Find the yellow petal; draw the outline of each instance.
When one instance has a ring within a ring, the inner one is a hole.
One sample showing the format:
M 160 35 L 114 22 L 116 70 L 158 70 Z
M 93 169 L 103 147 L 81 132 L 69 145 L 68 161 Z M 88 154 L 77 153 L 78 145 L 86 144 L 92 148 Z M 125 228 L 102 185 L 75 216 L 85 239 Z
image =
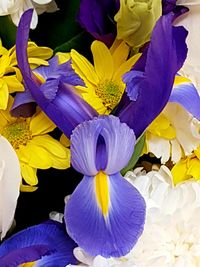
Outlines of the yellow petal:
M 57 51 L 56 56 L 58 56 L 58 60 L 59 64 L 62 64 L 70 60 L 71 57 L 69 51 L 68 53 L 58 52 Z
M 8 101 L 7 108 L 6 110 L 0 110 L 0 128 L 4 126 L 6 126 L 6 124 L 11 123 L 16 121 L 16 118 L 11 116 L 10 114 L 10 110 L 12 106 L 13 102 L 13 98 L 10 96 Z
M 99 41 L 94 41 L 91 46 L 91 48 L 93 56 L 95 70 L 97 74 L 97 75 L 101 81 L 101 82 L 107 79 L 107 80 L 111 80 L 113 76 L 113 71 L 114 67 L 113 60 L 112 56 L 109 50 L 105 44 Z
M 16 92 L 20 92 L 24 91 L 24 87 L 22 83 L 19 81 L 15 75 L 11 75 L 13 76 L 4 76 L 3 79 L 6 84 L 7 84 L 9 92 L 12 93 Z
M 39 169 L 47 169 L 51 167 L 52 165 L 52 160 L 50 154 L 45 148 L 38 146 L 34 144 L 30 141 L 31 142 L 28 142 L 26 146 L 21 146 L 17 152 L 18 156 L 20 157 L 20 161 L 26 162 L 29 165 L 34 168 Z
M 56 128 L 55 124 L 42 112 L 38 112 L 38 113 L 34 115 L 30 122 L 30 129 L 32 133 L 33 136 L 45 134 L 52 131 Z
M 30 186 L 21 184 L 20 187 L 20 191 L 23 192 L 33 192 L 37 190 L 38 188 L 39 187 Z
M 200 160 L 200 145 L 195 151 L 194 149 L 194 153 L 199 160 Z
M 90 92 L 91 93 L 83 93 L 82 96 L 85 101 L 89 104 L 100 114 L 105 114 L 107 113 L 107 109 L 103 104 L 101 99 L 94 93 Z
M 175 75 L 174 86 L 184 83 L 191 83 L 191 82 L 188 78 L 181 76 L 176 76 Z
M 36 173 L 36 169 L 32 167 L 25 163 L 22 162 L 20 163 L 21 171 L 22 176 L 26 183 L 32 186 L 34 186 L 38 184 L 38 179 Z
M 75 71 L 83 80 L 86 84 L 91 83 L 95 85 L 98 84 L 99 80 L 96 74 L 95 70 L 93 66 L 84 56 L 80 55 L 77 51 L 73 50 L 71 52 L 72 63 L 72 67 Z
M 62 158 L 54 157 L 52 155 L 52 163 L 53 161 L 52 167 L 58 169 L 66 169 L 70 167 L 70 151 L 68 148 L 67 153 L 68 151 L 67 156 L 67 157 L 63 159 Z
M 52 137 L 48 135 L 44 135 L 42 136 L 36 136 L 31 140 L 31 144 L 34 144 L 35 146 L 39 146 L 44 148 L 50 152 L 53 155 L 60 158 L 66 159 L 68 156 L 68 149 L 63 146 L 60 142 L 56 140 Z
M 7 85 L 4 81 L 0 80 L 0 109 L 1 109 L 5 110 L 7 107 L 9 95 L 8 87 Z
M 133 56 L 128 60 L 123 63 L 118 69 L 115 73 L 113 78 L 114 80 L 121 79 L 123 75 L 131 69 L 140 57 L 142 55 L 139 53 Z
M 70 140 L 65 136 L 67 135 L 62 134 L 60 139 L 60 143 L 66 147 L 69 147 L 70 145 Z
M 187 173 L 188 177 L 191 177 L 195 179 L 195 180 L 199 180 L 200 178 L 200 163 L 199 159 L 195 158 L 191 160 L 189 166 Z
M 114 64 L 114 72 L 117 71 L 120 66 L 125 62 L 126 62 L 126 60 L 128 56 L 130 49 L 128 45 L 123 41 L 122 40 L 119 46 L 118 46 L 112 55 Z
M 187 172 L 187 160 L 181 160 L 172 168 L 171 173 L 172 171 L 173 180 L 175 185 L 188 179 Z

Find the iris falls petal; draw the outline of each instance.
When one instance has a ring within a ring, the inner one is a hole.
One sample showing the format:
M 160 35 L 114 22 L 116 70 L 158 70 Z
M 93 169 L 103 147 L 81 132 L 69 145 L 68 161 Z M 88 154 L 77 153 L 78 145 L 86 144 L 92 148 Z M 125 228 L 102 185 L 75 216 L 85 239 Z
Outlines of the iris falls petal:
M 65 208 L 65 219 L 68 233 L 78 244 L 81 247 L 91 255 L 101 255 L 105 257 L 119 257 L 128 253 L 137 241 L 143 230 L 145 215 L 145 204 L 144 200 L 138 191 L 130 184 L 118 173 L 113 175 L 108 176 L 105 174 L 101 174 L 101 177 L 95 177 L 85 176 L 74 192 L 71 196 Z
M 76 94 L 70 89 L 71 87 L 63 84 L 62 79 L 58 78 L 58 80 L 54 79 L 47 79 L 48 82 L 45 86 L 45 82 L 41 87 L 41 84 L 31 71 L 28 61 L 27 56 L 27 45 L 31 18 L 32 14 L 32 10 L 27 10 L 23 15 L 20 21 L 17 33 L 16 45 L 16 49 L 18 64 L 23 76 L 26 87 L 30 90 L 32 96 L 39 106 L 56 125 L 69 137 L 74 127 L 85 120 L 91 119 L 93 117 L 97 115 L 96 111 L 89 105 L 78 95 Z M 67 106 L 60 107 L 61 102 Z M 78 106 L 79 107 L 78 112 L 74 112 Z M 70 100 L 70 104 L 68 104 L 69 98 Z
M 120 106 L 116 112 L 122 122 L 126 122 L 134 131 L 138 138 L 146 128 L 162 110 L 168 101 L 170 96 L 173 84 L 174 78 L 177 72 L 181 67 L 186 57 L 187 52 L 187 48 L 185 43 L 185 39 L 187 35 L 187 31 L 182 27 L 174 27 L 172 24 L 174 17 L 173 13 L 169 13 L 159 19 L 153 31 L 149 47 L 148 49 L 140 59 L 132 71 L 126 75 L 123 79 L 128 80 L 127 84 L 128 95 L 133 97 L 134 99 L 137 95 L 137 99 L 126 101 L 126 105 Z M 137 70 L 144 71 L 143 77 L 140 72 L 139 78 L 135 75 Z M 130 76 L 133 71 L 132 81 Z M 133 94 L 130 90 L 134 90 Z M 138 67 L 139 65 L 139 69 L 134 69 Z
M 14 235 L 10 238 L 3 242 L 0 247 L 0 267 L 6 267 L 17 266 L 20 264 L 25 263 L 32 262 L 36 261 L 38 267 L 43 267 L 47 266 L 52 267 L 61 267 L 65 266 L 70 263 L 77 263 L 73 255 L 73 250 L 76 245 L 67 235 L 65 231 L 64 226 L 60 223 L 53 221 L 47 221 L 47 222 L 28 228 Z
M 117 117 L 111 116 L 99 116 L 99 117 L 81 124 L 74 130 L 71 139 L 71 161 L 74 168 L 85 175 L 83 179 L 71 196 L 65 207 L 65 218 L 67 230 L 69 234 L 78 244 L 90 254 L 95 255 L 99 254 L 105 257 L 115 256 L 116 257 L 124 255 L 129 252 L 137 241 L 142 232 L 145 218 L 145 203 L 140 193 L 121 176 L 119 172 L 128 162 L 133 152 L 135 140 L 134 132 L 125 123 L 121 123 Z

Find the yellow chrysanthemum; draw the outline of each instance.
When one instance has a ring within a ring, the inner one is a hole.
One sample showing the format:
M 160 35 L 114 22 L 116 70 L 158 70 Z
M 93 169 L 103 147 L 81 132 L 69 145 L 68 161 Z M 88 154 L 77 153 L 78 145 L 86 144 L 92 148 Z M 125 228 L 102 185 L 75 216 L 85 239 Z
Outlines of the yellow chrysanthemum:
M 22 76 L 17 66 L 17 62 L 16 55 L 15 46 L 8 50 L 3 47 L 1 41 L 0 44 L 0 109 L 1 109 L 5 110 L 7 107 L 9 95 L 10 93 L 19 92 L 24 90 L 24 87 L 22 83 Z M 51 57 L 53 53 L 51 49 L 49 48 L 43 47 L 39 47 L 34 43 L 29 41 L 28 46 L 28 52 L 29 64 L 30 62 L 32 68 L 34 68 L 41 65 L 48 65 L 47 59 Z
M 76 73 L 82 78 L 85 83 L 86 87 L 80 86 L 77 87 L 85 101 L 86 101 L 101 114 L 109 114 L 116 106 L 119 102 L 125 89 L 125 85 L 122 80 L 123 75 L 130 70 L 139 57 L 139 54 L 136 55 L 127 60 L 130 51 L 129 47 L 125 42 L 121 41 L 115 41 L 112 47 L 109 50 L 106 45 L 99 41 L 94 41 L 91 46 L 91 50 L 93 55 L 94 66 L 83 56 L 73 49 L 71 52 L 72 66 Z
M 22 183 L 21 189 L 24 191 L 32 191 L 36 188 L 33 187 L 38 183 L 37 175 L 36 173 L 37 169 L 47 169 L 51 167 L 59 169 L 67 169 L 70 165 L 70 150 L 66 148 L 58 141 L 54 139 L 54 138 L 47 134 L 48 133 L 55 129 L 55 126 L 46 115 L 42 112 L 38 110 L 32 117 L 28 118 L 16 118 L 11 116 L 9 111 L 14 99 L 10 98 L 7 110 L 0 110 L 0 134 L 4 136 L 11 143 L 15 150 L 18 156 L 20 162 L 21 168 L 21 173 L 23 178 L 28 185 L 23 185 Z
M 174 184 L 177 184 L 186 180 L 191 179 L 196 180 L 200 180 L 200 145 L 190 156 L 182 158 L 177 164 L 175 164 L 171 171 L 173 176 Z

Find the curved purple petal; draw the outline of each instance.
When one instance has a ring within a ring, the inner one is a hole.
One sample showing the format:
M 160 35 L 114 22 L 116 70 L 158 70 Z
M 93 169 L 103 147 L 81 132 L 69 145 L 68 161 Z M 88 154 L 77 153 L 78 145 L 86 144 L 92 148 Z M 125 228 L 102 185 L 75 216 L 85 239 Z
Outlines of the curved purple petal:
M 101 255 L 105 257 L 119 257 L 128 253 L 136 243 L 143 230 L 145 218 L 145 204 L 144 200 L 138 191 L 130 184 L 118 173 L 111 176 L 107 176 L 109 181 L 109 196 L 110 202 L 108 214 L 104 216 L 97 202 L 97 198 L 95 190 L 95 178 L 91 177 L 85 176 L 74 192 L 71 196 L 65 208 L 65 220 L 68 233 L 78 244 L 82 248 L 88 253 L 94 256 L 97 255 Z
M 47 62 L 50 64 L 47 66 L 41 66 L 35 69 L 34 70 L 33 72 L 38 74 L 44 78 L 45 80 L 52 79 L 60 79 L 62 82 L 67 83 L 71 85 L 77 86 L 78 85 L 84 85 L 83 81 L 82 80 L 74 71 L 71 66 L 71 60 L 59 65 L 58 62 L 58 58 L 59 57 L 55 56 Z
M 96 175 L 99 170 L 104 170 L 108 174 L 112 174 L 118 172 L 126 166 L 130 159 L 134 149 L 135 139 L 134 133 L 126 124 L 120 123 L 119 118 L 112 116 L 100 116 L 89 121 L 86 121 L 78 126 L 73 132 L 71 139 L 71 162 L 73 167 L 78 171 L 85 175 L 92 176 Z
M 79 12 L 77 17 L 78 21 L 83 28 L 88 32 L 96 39 L 100 40 L 104 42 L 108 45 L 111 45 L 116 35 L 116 29 L 114 20 L 114 16 L 117 12 L 119 8 L 120 2 L 119 4 L 119 0 L 100 0 L 102 1 L 94 0 L 93 1 L 87 0 L 81 0 L 80 3 L 80 7 Z
M 46 223 L 40 224 L 26 229 L 14 235 L 10 238 L 3 242 L 0 247 L 0 267 L 13 266 L 17 266 L 22 263 L 37 261 L 37 266 L 47 266 L 44 262 L 51 262 L 51 265 L 47 265 L 50 267 L 61 267 L 65 266 L 70 263 L 76 263 L 76 260 L 73 255 L 73 250 L 76 246 L 73 240 L 70 239 L 65 230 L 63 224 L 53 221 L 47 221 Z
M 189 10 L 187 7 L 181 6 L 177 6 L 176 4 L 176 0 L 162 0 L 162 11 L 163 15 L 167 14 L 173 11 L 176 15 L 175 18 L 185 13 Z
M 174 86 L 170 97 L 169 102 L 174 102 L 179 104 L 182 106 L 197 119 L 200 120 L 200 97 L 196 89 L 192 83 L 184 83 Z
M 23 91 L 25 92 L 18 93 L 15 95 L 14 102 L 12 106 L 11 111 L 12 116 L 19 117 L 29 117 L 33 115 L 35 113 L 36 109 L 36 105 L 35 101 L 32 96 L 30 91 L 28 90 Z
M 17 58 L 19 67 L 23 76 L 26 87 L 29 89 L 34 99 L 40 107 L 55 124 L 69 137 L 70 137 L 72 131 L 79 123 L 97 116 L 97 112 L 78 95 L 74 93 L 70 86 L 64 85 L 60 79 L 60 77 L 58 81 L 52 78 L 52 86 L 50 85 L 51 78 L 45 86 L 45 83 L 41 86 L 40 82 L 37 79 L 32 72 L 29 65 L 27 55 L 27 45 L 29 32 L 29 28 L 33 10 L 28 10 L 22 15 L 17 32 L 16 47 Z
M 0 266 L 3 267 L 18 267 L 19 265 L 24 263 L 36 261 L 40 259 L 44 256 L 49 255 L 53 252 L 49 246 L 35 245 L 36 246 L 31 246 L 23 248 L 20 248 L 16 250 L 14 250 L 7 254 L 1 257 L 0 258 Z
M 144 64 L 146 56 L 146 62 L 144 74 L 144 77 L 137 78 L 134 71 L 132 69 L 133 76 L 132 81 L 129 74 L 126 74 L 125 79 L 129 75 L 129 82 L 126 84 L 128 93 L 131 96 L 131 90 L 135 91 L 134 87 L 136 83 L 138 95 L 137 99 L 134 101 L 129 100 L 123 107 L 118 108 L 115 114 L 119 117 L 122 122 L 126 122 L 134 131 L 138 138 L 146 128 L 162 110 L 165 106 L 170 96 L 173 84 L 174 78 L 177 72 L 181 67 L 186 57 L 187 52 L 187 48 L 185 43 L 185 39 L 187 35 L 187 31 L 182 27 L 173 27 L 172 23 L 174 16 L 172 13 L 161 17 L 158 21 L 154 29 L 149 47 L 147 53 L 147 58 L 146 55 L 140 59 Z M 139 70 L 140 72 L 142 70 L 142 66 L 138 62 Z

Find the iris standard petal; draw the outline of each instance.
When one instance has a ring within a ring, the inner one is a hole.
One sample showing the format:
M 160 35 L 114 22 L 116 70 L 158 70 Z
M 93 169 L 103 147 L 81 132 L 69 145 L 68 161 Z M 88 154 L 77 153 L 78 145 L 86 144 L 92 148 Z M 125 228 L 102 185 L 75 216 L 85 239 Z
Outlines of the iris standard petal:
M 184 83 L 178 84 L 174 86 L 170 97 L 169 102 L 173 102 L 177 103 L 181 105 L 197 119 L 200 120 L 200 97 L 196 89 L 193 84 L 188 82 L 189 83 Z
M 55 124 L 69 137 L 72 131 L 76 125 L 97 115 L 96 111 L 79 96 L 72 91 L 59 80 L 53 79 L 49 79 L 48 82 L 41 85 L 37 79 L 32 72 L 28 63 L 27 52 L 26 53 L 28 39 L 29 29 L 32 14 L 32 10 L 28 10 L 23 14 L 18 28 L 16 44 L 16 48 L 18 64 L 23 76 L 26 86 L 31 92 L 32 96 L 37 103 L 40 107 Z M 69 99 L 70 99 L 70 103 L 68 104 Z
M 65 208 L 65 220 L 68 233 L 86 252 L 94 256 L 97 255 L 101 255 L 105 257 L 119 257 L 124 255 L 130 251 L 137 241 L 143 230 L 145 215 L 145 204 L 144 200 L 138 191 L 130 184 L 118 173 L 110 176 L 102 173 L 99 182 L 97 177 L 93 177 L 85 176 L 74 192 L 71 196 Z M 103 177 L 107 180 L 107 184 L 101 181 Z
M 93 1 L 87 0 L 81 0 L 80 3 L 80 7 L 77 19 L 82 27 L 88 32 L 96 38 L 94 39 L 100 40 L 109 45 L 111 45 L 114 40 L 116 33 L 116 29 L 114 21 L 114 16 L 117 12 L 119 8 L 120 2 L 119 4 L 119 0 L 100 0 L 102 1 L 94 0 Z
M 135 140 L 135 136 L 133 131 L 124 123 L 120 122 L 119 118 L 112 116 L 100 116 L 89 121 L 86 121 L 77 127 L 74 131 L 71 137 L 71 162 L 74 168 L 85 175 L 94 176 L 100 170 L 104 170 L 108 174 L 112 174 L 118 172 L 125 167 L 130 159 L 134 149 Z
M 182 65 L 186 57 L 187 52 L 187 48 L 185 43 L 185 39 L 187 35 L 187 31 L 182 27 L 173 27 L 172 24 L 174 17 L 173 13 L 169 13 L 159 19 L 153 31 L 151 40 L 147 53 L 145 50 L 145 55 L 138 60 L 145 64 L 144 69 L 144 77 L 136 77 L 134 74 L 132 81 L 129 76 L 129 83 L 126 84 L 128 88 L 132 87 L 134 91 L 135 81 L 137 86 L 138 96 L 135 101 L 130 101 L 124 105 L 122 109 L 118 108 L 116 112 L 122 122 L 126 122 L 134 131 L 138 138 L 146 128 L 162 110 L 166 104 L 170 96 L 175 75 Z M 142 64 L 137 63 L 133 70 L 139 66 L 140 72 L 142 69 Z M 146 58 L 146 65 L 145 62 L 145 56 Z
M 46 260 L 52 263 L 47 266 L 51 267 L 55 266 L 62 267 L 70 263 L 75 263 L 76 261 L 73 255 L 73 250 L 76 245 L 67 235 L 65 231 L 64 226 L 60 223 L 53 221 L 47 221 L 46 223 L 40 224 L 26 229 L 14 235 L 10 238 L 3 242 L 0 247 L 0 266 L 5 267 L 1 263 L 1 261 L 10 264 L 5 266 L 10 266 L 19 266 L 14 264 L 16 259 L 20 259 L 20 263 L 31 262 L 37 260 L 37 266 L 45 267 Z M 51 254 L 47 257 L 42 257 L 47 254 Z M 60 255 L 61 261 L 59 261 L 58 255 Z M 65 262 L 62 260 L 65 259 Z

